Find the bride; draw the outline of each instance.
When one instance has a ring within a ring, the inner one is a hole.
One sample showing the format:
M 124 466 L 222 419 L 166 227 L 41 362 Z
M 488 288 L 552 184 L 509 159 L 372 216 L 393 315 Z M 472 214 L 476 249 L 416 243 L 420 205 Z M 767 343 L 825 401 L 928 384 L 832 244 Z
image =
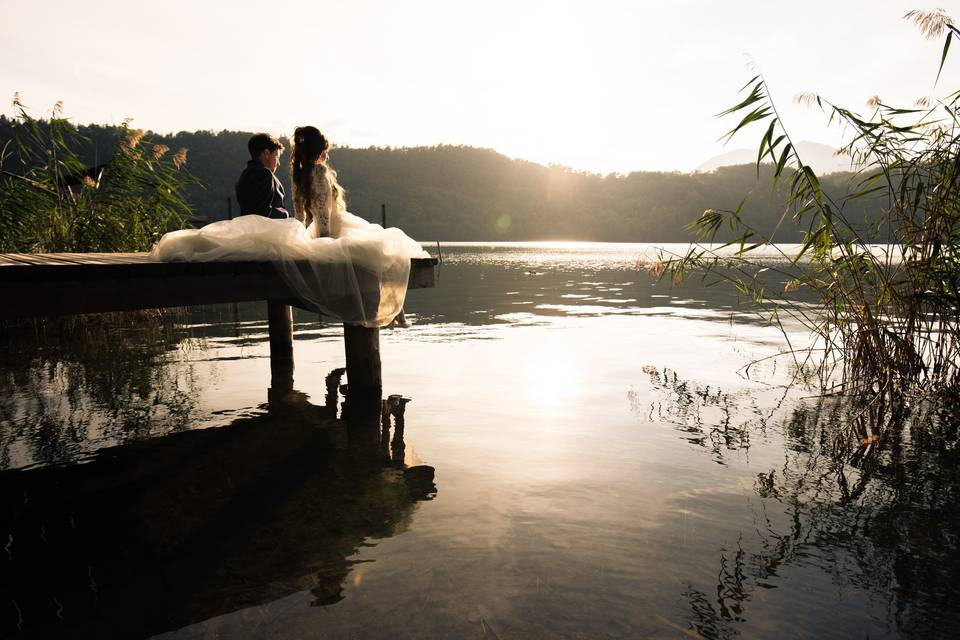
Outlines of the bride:
M 338 184 L 336 172 L 327 164 L 329 157 L 330 143 L 315 126 L 302 126 L 295 129 L 291 163 L 291 169 L 295 217 L 306 225 L 312 238 L 325 237 L 337 237 L 341 236 L 342 214 L 346 209 L 343 188 Z
M 246 215 L 209 224 L 199 229 L 185 229 L 165 234 L 149 254 L 154 260 L 202 262 L 221 261 L 268 261 L 273 263 L 289 288 L 305 307 L 346 323 L 374 327 L 387 326 L 403 310 L 411 259 L 429 257 L 419 244 L 397 228 L 384 229 L 346 211 L 344 189 L 338 184 L 336 172 L 328 165 L 329 141 L 314 126 L 296 128 L 292 157 L 294 218 L 273 219 L 258 215 Z

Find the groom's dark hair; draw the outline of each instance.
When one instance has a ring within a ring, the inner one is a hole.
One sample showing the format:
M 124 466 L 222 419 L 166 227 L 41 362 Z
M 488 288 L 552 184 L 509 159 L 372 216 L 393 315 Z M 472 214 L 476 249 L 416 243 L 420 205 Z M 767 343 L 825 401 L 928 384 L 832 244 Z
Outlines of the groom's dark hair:
M 250 138 L 247 146 L 252 159 L 257 159 L 263 151 L 272 151 L 278 149 L 282 152 L 283 146 L 275 137 L 265 133 L 257 133 Z

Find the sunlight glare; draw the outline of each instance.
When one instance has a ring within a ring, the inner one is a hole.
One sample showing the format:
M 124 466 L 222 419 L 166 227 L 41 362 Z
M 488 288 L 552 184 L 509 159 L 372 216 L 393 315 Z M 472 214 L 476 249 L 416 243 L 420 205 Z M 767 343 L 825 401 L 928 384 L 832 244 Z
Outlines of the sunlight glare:
M 526 401 L 531 406 L 551 415 L 560 415 L 564 413 L 564 407 L 574 401 L 581 391 L 583 381 L 579 371 L 569 354 L 550 348 L 552 344 L 541 345 L 541 350 L 528 354 L 526 366 L 522 373 Z

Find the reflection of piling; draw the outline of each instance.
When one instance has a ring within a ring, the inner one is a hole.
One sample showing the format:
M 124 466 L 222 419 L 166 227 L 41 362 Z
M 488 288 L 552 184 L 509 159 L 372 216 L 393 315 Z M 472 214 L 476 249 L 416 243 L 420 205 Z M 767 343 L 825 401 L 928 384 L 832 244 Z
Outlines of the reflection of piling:
M 348 371 L 348 383 L 346 393 L 341 409 L 341 418 L 348 432 L 351 445 L 359 445 L 366 450 L 379 452 L 379 445 L 381 433 L 381 390 L 362 387 L 355 387 Z
M 412 400 L 397 394 L 393 394 L 382 400 L 381 419 L 381 437 L 380 444 L 381 454 L 384 462 L 398 468 L 404 468 L 405 446 L 403 438 L 405 405 Z M 393 418 L 394 435 L 392 440 L 390 439 L 391 417 Z
M 340 381 L 345 370 L 342 368 L 337 368 L 325 377 L 325 407 L 332 418 L 336 418 L 339 401 L 339 391 Z
M 381 427 L 379 447 L 380 456 L 383 463 L 386 467 L 391 464 L 390 444 L 390 433 L 391 423 L 387 400 L 383 400 L 381 412 Z
M 405 421 L 404 417 L 406 404 L 412 400 L 396 394 L 389 396 L 384 402 L 384 414 L 393 416 L 394 422 L 394 435 L 390 444 L 391 454 L 393 465 L 402 468 L 404 467 L 405 459 L 405 452 L 404 435 Z

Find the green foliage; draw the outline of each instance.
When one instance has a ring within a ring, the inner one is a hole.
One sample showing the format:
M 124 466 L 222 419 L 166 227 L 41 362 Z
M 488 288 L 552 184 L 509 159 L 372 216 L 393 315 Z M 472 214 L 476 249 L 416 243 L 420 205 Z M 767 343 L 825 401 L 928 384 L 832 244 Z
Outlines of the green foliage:
M 747 98 L 719 116 L 735 115 L 741 118 L 726 136 L 732 137 L 754 121 L 767 125 L 759 146 L 758 165 L 766 158 L 775 166 L 770 179 L 775 189 L 787 186 L 785 204 L 776 226 L 789 219 L 804 230 L 801 247 L 791 258 L 790 281 L 778 292 L 771 274 L 782 278 L 788 272 L 769 269 L 752 252 L 775 238 L 753 227 L 735 210 L 709 210 L 692 225 L 702 241 L 716 243 L 718 231 L 727 224 L 737 237 L 721 245 L 701 246 L 658 267 L 680 277 L 696 268 L 710 278 L 730 281 L 742 293 L 761 303 L 776 291 L 773 320 L 789 313 L 813 332 L 820 357 L 816 361 L 822 385 L 856 395 L 902 397 L 916 393 L 955 393 L 960 385 L 960 185 L 959 91 L 932 104 L 921 100 L 916 108 L 895 108 L 874 97 L 869 104 L 872 111 L 867 117 L 815 95 L 802 96 L 799 100 L 819 107 L 853 134 L 841 151 L 850 155 L 859 170 L 853 190 L 838 198 L 800 157 L 760 74 L 746 84 Z M 946 33 L 941 70 L 953 35 L 959 33 L 948 17 L 938 12 L 908 14 L 930 37 Z M 881 216 L 863 224 L 853 214 L 865 202 L 882 202 Z M 812 363 L 807 349 L 805 364 Z
M 141 131 L 129 129 L 126 125 L 114 129 L 108 159 L 104 164 L 90 168 L 81 155 L 91 141 L 62 116 L 59 102 L 48 120 L 34 119 L 15 96 L 16 118 L 2 120 L 6 131 L 0 151 L 0 251 L 19 252 L 145 251 L 166 231 L 184 226 L 190 210 L 183 196 L 184 187 L 194 181 L 182 168 L 186 160 L 186 148 L 170 155 L 167 145 L 151 143 Z

